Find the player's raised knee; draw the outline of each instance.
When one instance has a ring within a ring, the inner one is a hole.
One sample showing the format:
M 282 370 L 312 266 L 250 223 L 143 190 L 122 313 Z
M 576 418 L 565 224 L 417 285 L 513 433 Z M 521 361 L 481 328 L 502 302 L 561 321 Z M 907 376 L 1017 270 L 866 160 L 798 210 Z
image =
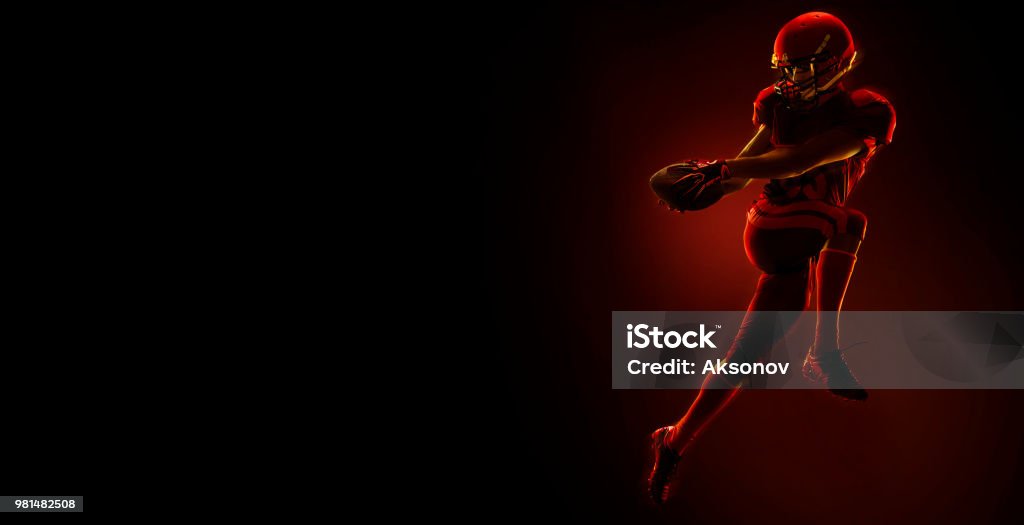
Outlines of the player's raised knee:
M 864 239 L 866 233 L 867 219 L 866 215 L 858 210 L 846 208 L 847 222 L 846 233 L 857 237 L 862 240 Z

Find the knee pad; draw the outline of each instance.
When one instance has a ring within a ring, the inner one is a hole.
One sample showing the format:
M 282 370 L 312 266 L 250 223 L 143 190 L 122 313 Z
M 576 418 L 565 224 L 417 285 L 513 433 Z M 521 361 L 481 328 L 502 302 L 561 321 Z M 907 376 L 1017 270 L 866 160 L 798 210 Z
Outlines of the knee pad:
M 847 208 L 845 210 L 847 215 L 846 226 L 844 233 L 856 236 L 863 241 L 866 233 L 867 219 L 866 215 L 858 210 Z

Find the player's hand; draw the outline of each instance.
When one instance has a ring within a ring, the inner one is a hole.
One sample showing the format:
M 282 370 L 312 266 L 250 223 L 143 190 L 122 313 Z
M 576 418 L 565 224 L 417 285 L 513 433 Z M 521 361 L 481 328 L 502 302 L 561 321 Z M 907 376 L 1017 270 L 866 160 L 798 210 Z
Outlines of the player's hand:
M 726 192 L 722 182 L 730 178 L 728 167 L 724 161 L 706 161 L 692 160 L 685 162 L 671 165 L 654 174 L 650 180 L 650 186 L 660 200 L 672 210 L 683 212 L 701 210 L 710 206 L 722 198 Z

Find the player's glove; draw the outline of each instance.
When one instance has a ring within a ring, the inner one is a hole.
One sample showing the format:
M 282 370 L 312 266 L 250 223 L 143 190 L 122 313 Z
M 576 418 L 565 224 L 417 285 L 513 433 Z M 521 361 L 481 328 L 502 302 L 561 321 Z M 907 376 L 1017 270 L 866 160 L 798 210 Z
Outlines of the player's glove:
M 724 161 L 706 161 L 692 160 L 687 162 L 671 165 L 661 170 L 651 177 L 650 185 L 655 194 L 672 210 L 683 212 L 701 210 L 710 206 L 722 198 L 725 194 L 722 182 L 730 178 L 729 169 Z

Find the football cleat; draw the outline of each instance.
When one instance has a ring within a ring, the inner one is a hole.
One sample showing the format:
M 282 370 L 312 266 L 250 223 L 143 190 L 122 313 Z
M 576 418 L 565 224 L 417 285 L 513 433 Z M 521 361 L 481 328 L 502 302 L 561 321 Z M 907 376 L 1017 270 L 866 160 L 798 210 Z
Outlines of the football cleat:
M 804 362 L 802 370 L 803 374 L 808 380 L 825 384 L 833 394 L 847 399 L 860 401 L 865 400 L 868 396 L 867 392 L 853 374 L 845 360 L 842 351 L 838 350 L 823 352 L 816 356 L 809 352 Z
M 680 455 L 670 448 L 666 441 L 668 434 L 675 427 L 668 426 L 657 429 L 651 436 L 654 464 L 648 481 L 650 495 L 656 504 L 663 504 L 669 495 L 670 486 L 676 467 L 680 459 Z

